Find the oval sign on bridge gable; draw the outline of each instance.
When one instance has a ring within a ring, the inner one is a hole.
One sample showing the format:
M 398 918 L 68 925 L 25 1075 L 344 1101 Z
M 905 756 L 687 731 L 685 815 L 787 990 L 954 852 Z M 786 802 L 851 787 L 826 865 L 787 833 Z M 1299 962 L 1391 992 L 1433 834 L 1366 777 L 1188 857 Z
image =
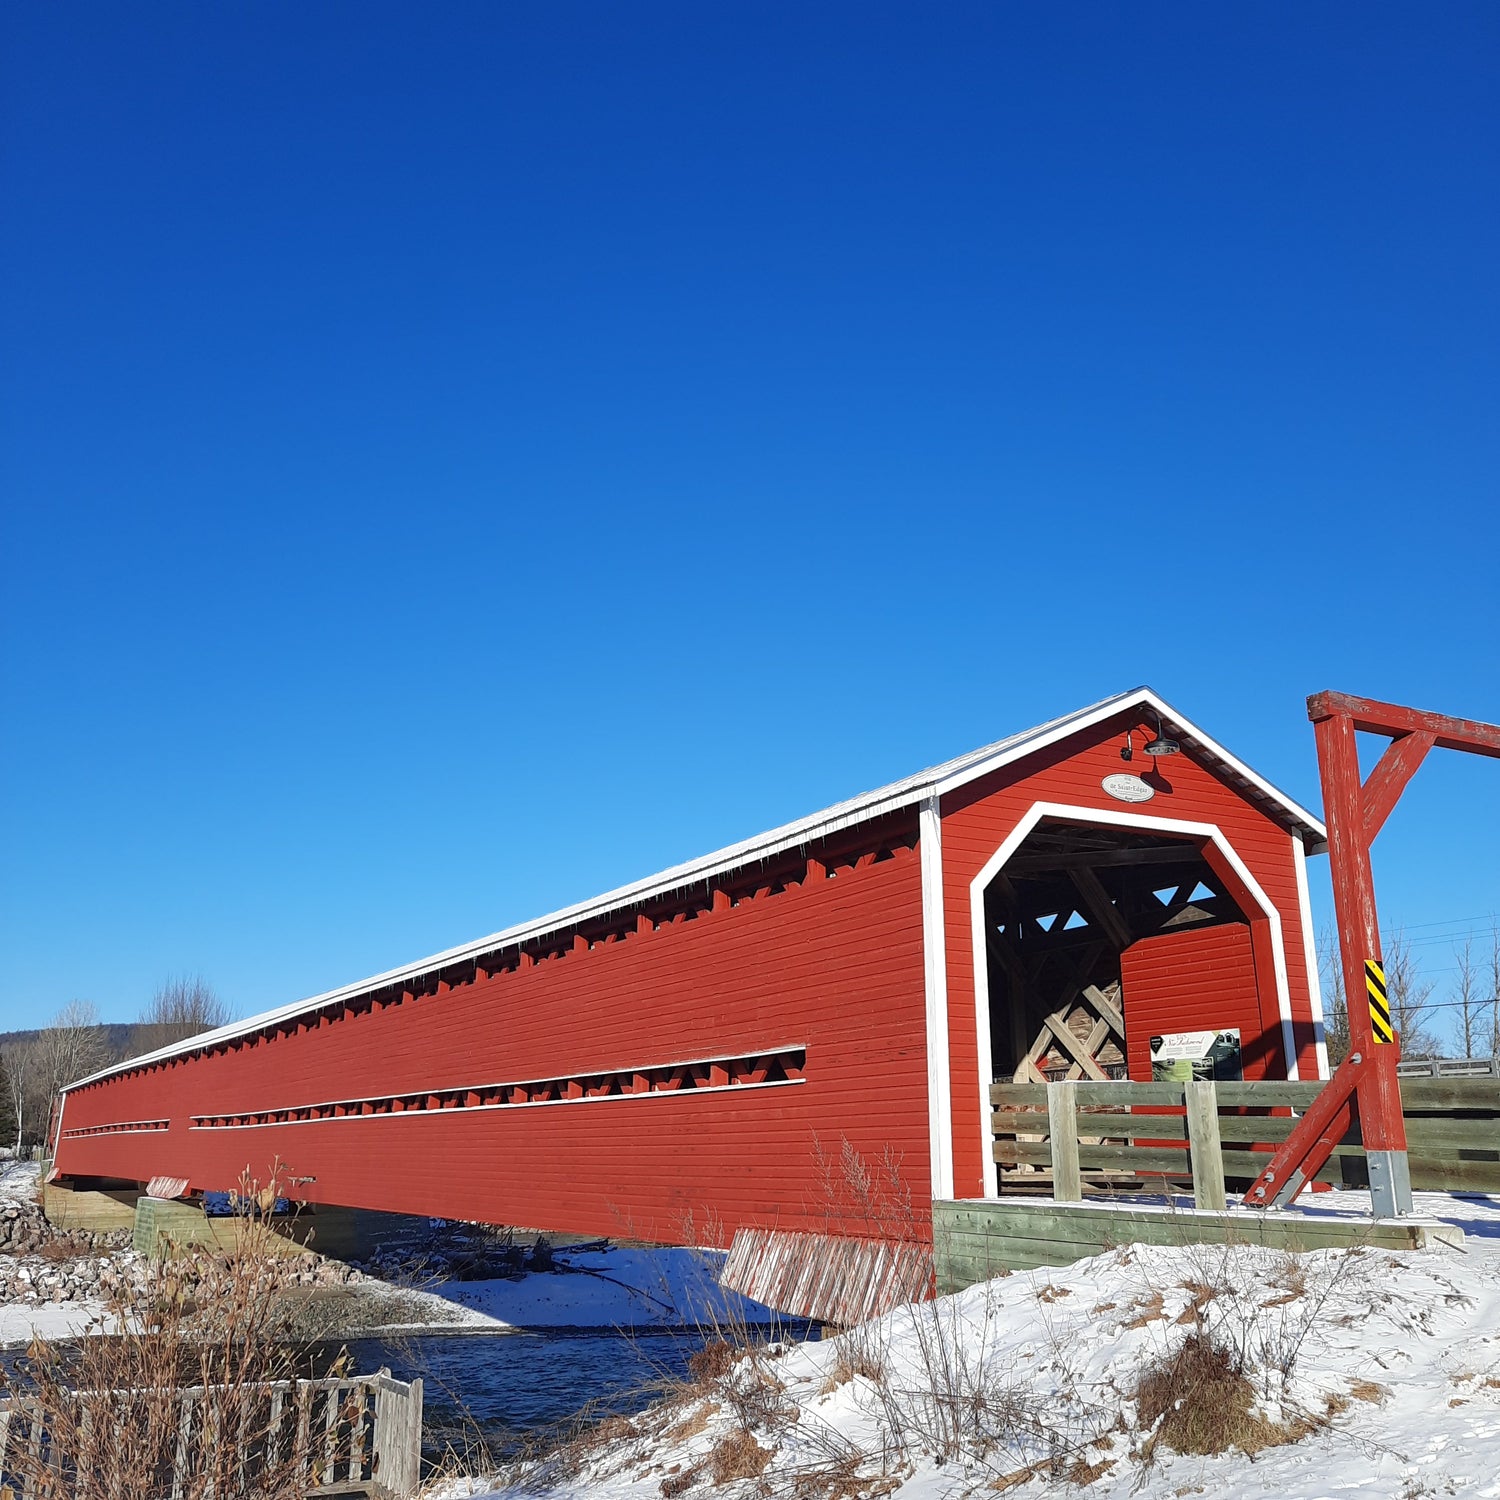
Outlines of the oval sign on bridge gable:
M 1101 785 L 1106 794 L 1115 799 L 1129 803 L 1138 803 L 1150 800 L 1155 796 L 1155 789 L 1140 777 L 1129 773 L 1116 773 L 1103 778 Z

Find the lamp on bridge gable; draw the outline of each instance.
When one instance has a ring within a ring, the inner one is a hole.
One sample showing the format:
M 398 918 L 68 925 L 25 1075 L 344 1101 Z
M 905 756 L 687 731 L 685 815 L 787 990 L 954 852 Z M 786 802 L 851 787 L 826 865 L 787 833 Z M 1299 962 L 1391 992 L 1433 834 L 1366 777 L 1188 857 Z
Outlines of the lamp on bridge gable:
M 1157 714 L 1157 735 L 1143 746 L 1144 753 L 1150 756 L 1157 757 L 1171 756 L 1180 753 L 1180 743 L 1175 739 L 1165 736 L 1160 718 Z

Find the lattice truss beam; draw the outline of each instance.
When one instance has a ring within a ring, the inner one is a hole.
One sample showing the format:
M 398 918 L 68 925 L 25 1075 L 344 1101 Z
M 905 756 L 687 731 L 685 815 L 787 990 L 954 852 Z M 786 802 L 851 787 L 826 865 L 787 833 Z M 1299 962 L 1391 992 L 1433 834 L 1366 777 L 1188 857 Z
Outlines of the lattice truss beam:
M 986 937 L 990 958 L 1004 977 L 1008 1003 L 994 1021 L 1008 1027 L 1016 1082 L 1040 1082 L 1052 1077 L 1108 1079 L 1124 1072 L 1125 1040 L 1119 956 L 1137 940 L 1164 932 L 1243 919 L 1243 914 L 1193 842 L 1126 831 L 1042 825 L 997 875 L 986 894 Z

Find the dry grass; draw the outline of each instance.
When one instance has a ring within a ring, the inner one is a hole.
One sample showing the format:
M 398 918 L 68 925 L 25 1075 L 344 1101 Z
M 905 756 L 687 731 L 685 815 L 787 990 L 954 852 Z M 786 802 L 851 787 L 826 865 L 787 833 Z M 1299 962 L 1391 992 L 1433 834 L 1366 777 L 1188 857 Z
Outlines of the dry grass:
M 1160 1442 L 1182 1454 L 1213 1455 L 1237 1449 L 1251 1456 L 1265 1448 L 1299 1440 L 1318 1425 L 1305 1419 L 1290 1423 L 1274 1423 L 1255 1410 L 1255 1389 L 1232 1350 L 1196 1329 L 1141 1373 L 1135 1391 L 1139 1424 L 1152 1432 L 1150 1447 Z
M 665 1441 L 671 1444 L 679 1444 L 701 1434 L 707 1427 L 711 1418 L 719 1409 L 718 1403 L 705 1401 L 695 1406 L 683 1419 L 668 1429 L 665 1434 Z
M 36 1339 L 16 1371 L 0 1376 L 0 1391 L 13 1401 L 12 1423 L 36 1416 L 49 1437 L 45 1444 L 13 1445 L 8 1467 L 19 1488 L 56 1500 L 153 1500 L 170 1490 L 180 1500 L 301 1500 L 347 1452 L 338 1446 L 314 1456 L 309 1442 L 283 1427 L 279 1452 L 268 1443 L 270 1404 L 265 1386 L 301 1375 L 306 1346 L 286 1337 L 295 1265 L 273 1252 L 270 1214 L 279 1191 L 274 1180 L 263 1190 L 241 1184 L 250 1216 L 233 1252 L 200 1249 L 150 1265 L 143 1284 L 119 1282 L 97 1331 L 69 1348 Z M 205 1389 L 198 1416 L 184 1432 L 180 1392 L 185 1386 Z
M 1165 1298 L 1159 1289 L 1153 1289 L 1148 1296 L 1138 1299 L 1133 1305 L 1131 1310 L 1135 1312 L 1136 1316 L 1121 1323 L 1122 1329 L 1132 1331 L 1147 1327 L 1150 1323 L 1161 1320 L 1164 1316 Z
M 746 1352 L 743 1347 L 737 1349 L 727 1338 L 719 1337 L 707 1343 L 691 1355 L 688 1361 L 688 1370 L 692 1383 L 700 1388 L 709 1386 L 727 1374 Z
M 819 1395 L 830 1394 L 856 1378 L 863 1378 L 878 1386 L 886 1379 L 884 1367 L 873 1351 L 858 1344 L 846 1343 L 840 1347 L 838 1358 L 826 1376 L 820 1388 Z
M 752 1434 L 742 1429 L 735 1429 L 718 1439 L 709 1452 L 708 1469 L 714 1485 L 723 1485 L 734 1481 L 757 1478 L 763 1473 L 773 1457 L 773 1450 L 762 1447 Z

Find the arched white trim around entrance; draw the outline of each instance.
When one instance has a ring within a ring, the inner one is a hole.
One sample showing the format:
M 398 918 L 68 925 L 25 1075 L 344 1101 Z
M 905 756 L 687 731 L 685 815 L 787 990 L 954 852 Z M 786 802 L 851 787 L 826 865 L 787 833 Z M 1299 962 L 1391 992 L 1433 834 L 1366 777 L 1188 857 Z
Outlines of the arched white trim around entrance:
M 1315 1050 L 1319 1078 L 1327 1079 L 1330 1075 L 1326 1038 L 1326 1018 L 1322 1000 L 1320 976 L 1315 941 L 1310 918 L 1311 911 L 1304 839 L 1294 833 L 1291 837 L 1304 946 L 1304 959 L 1308 981 Z
M 1113 826 L 1208 840 L 1218 849 L 1267 919 L 1288 1077 L 1299 1078 L 1281 915 L 1217 825 L 1156 817 L 1134 812 L 1037 802 L 1028 810 L 971 882 L 970 894 L 978 1055 L 981 1141 L 991 1140 L 989 1091 L 993 1069 L 989 1015 L 988 955 L 985 935 L 984 894 L 990 882 L 1041 820 L 1052 819 L 1073 823 Z M 984 1195 L 995 1196 L 998 1191 L 997 1168 L 990 1150 L 983 1150 Z

